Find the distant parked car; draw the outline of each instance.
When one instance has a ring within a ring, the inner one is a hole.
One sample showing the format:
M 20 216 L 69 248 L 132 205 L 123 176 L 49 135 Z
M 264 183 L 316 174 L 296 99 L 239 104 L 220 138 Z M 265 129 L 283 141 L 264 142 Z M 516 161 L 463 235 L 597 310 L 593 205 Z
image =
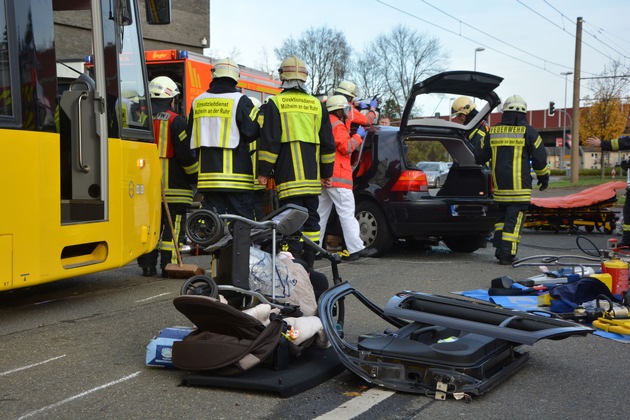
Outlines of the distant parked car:
M 430 188 L 439 188 L 443 185 L 446 180 L 449 171 L 449 167 L 446 162 L 418 162 L 416 166 L 418 169 L 423 171 L 426 175 L 427 179 L 427 183 Z
M 399 127 L 374 126 L 370 128 L 355 161 L 354 176 L 355 214 L 360 226 L 360 234 L 365 244 L 377 250 L 377 256 L 386 253 L 397 239 L 433 245 L 442 240 L 453 252 L 469 253 L 486 246 L 488 235 L 493 231 L 496 218 L 496 206 L 493 200 L 491 170 L 486 166 L 477 164 L 467 134 L 501 102 L 495 91 L 503 79 L 490 74 L 466 71 L 453 71 L 435 75 L 414 86 L 404 111 Z M 478 113 L 467 126 L 433 116 L 425 117 L 412 116 L 412 110 L 422 107 L 421 97 L 434 95 L 439 100 L 444 94 L 476 97 Z M 428 149 L 438 154 L 447 153 L 453 162 L 445 181 L 438 181 L 442 187 L 434 193 L 429 193 L 428 174 L 419 169 L 415 156 L 422 156 Z

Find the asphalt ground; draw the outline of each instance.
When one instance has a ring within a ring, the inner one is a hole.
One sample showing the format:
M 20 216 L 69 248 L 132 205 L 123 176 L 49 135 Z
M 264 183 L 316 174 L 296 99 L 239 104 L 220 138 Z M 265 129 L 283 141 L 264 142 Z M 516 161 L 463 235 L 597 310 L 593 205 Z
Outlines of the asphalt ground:
M 142 277 L 135 263 L 120 269 L 0 294 L 0 418 L 92 419 L 97 418 L 136 419 L 179 418 L 308 419 L 314 418 L 403 419 L 435 418 L 506 419 L 628 418 L 625 397 L 630 386 L 630 376 L 627 371 L 628 345 L 592 335 L 555 341 L 544 340 L 523 348 L 531 356 L 524 367 L 489 391 L 467 403 L 451 398 L 441 401 L 427 396 L 377 389 L 347 371 L 320 385 L 290 398 L 280 398 L 272 393 L 213 388 L 180 386 L 187 372 L 146 367 L 144 363 L 146 345 L 162 328 L 191 324 L 171 303 L 183 285 L 183 280 Z M 491 278 L 508 275 L 516 280 L 539 274 L 536 266 L 510 267 L 496 264 L 492 246 L 469 254 L 454 254 L 444 246 L 422 248 L 410 243 L 399 243 L 385 257 L 340 264 L 340 275 L 377 305 L 382 306 L 397 292 L 408 289 L 439 295 L 454 296 L 453 292 L 490 287 Z M 601 232 L 579 233 L 525 230 L 518 257 L 549 255 L 585 255 L 575 240 L 583 236 L 597 248 L 604 248 L 610 235 Z M 345 329 L 349 336 L 378 331 L 383 322 L 367 316 L 360 310 L 348 310 Z M 185 262 L 209 266 L 209 256 L 185 256 Z M 317 269 L 330 276 L 330 264 L 318 260 Z

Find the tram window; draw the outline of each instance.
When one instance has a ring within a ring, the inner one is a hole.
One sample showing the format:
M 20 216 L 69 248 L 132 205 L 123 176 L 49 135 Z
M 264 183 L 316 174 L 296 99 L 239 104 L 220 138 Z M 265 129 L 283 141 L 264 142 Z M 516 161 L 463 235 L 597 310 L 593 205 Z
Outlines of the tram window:
M 4 0 L 0 0 L 0 28 L 1 32 L 0 37 L 0 116 L 13 116 L 12 98 L 11 85 L 10 70 L 8 36 L 5 2 Z
M 120 125 L 122 129 L 121 133 L 124 138 L 142 138 L 143 136 L 137 132 L 133 133 L 127 130 L 142 130 L 147 138 L 153 139 L 150 135 L 150 119 L 148 102 L 149 98 L 145 88 L 144 80 L 146 76 L 146 67 L 142 65 L 142 57 L 140 53 L 141 42 L 136 31 L 128 31 L 123 28 L 121 38 L 121 50 L 119 58 L 120 66 L 119 70 L 120 78 L 120 88 L 121 96 L 118 107 Z M 136 19 L 133 8 L 129 8 L 128 17 L 132 22 Z

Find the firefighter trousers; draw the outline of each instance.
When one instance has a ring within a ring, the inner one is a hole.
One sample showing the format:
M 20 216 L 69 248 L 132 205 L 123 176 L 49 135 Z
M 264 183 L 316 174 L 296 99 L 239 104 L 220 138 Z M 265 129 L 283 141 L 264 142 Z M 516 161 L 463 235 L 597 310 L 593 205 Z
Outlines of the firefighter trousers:
M 495 225 L 495 230 L 493 242 L 493 246 L 496 248 L 495 255 L 499 260 L 512 260 L 516 258 L 518 247 L 520 240 L 526 213 L 530 203 L 500 203 L 498 206 L 498 219 Z

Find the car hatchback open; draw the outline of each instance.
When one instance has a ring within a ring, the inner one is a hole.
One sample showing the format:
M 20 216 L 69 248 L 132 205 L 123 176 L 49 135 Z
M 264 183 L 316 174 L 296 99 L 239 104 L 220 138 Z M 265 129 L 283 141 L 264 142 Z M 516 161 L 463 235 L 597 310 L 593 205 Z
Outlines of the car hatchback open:
M 453 71 L 435 75 L 415 85 L 407 102 L 399 128 L 374 126 L 370 129 L 359 153 L 354 172 L 354 189 L 356 204 L 356 216 L 360 224 L 362 238 L 367 246 L 375 248 L 379 255 L 385 254 L 397 238 L 433 244 L 443 241 L 454 252 L 472 252 L 486 245 L 486 238 L 493 231 L 496 218 L 492 194 L 492 180 L 490 168 L 476 163 L 474 149 L 467 137 L 490 113 L 501 102 L 495 91 L 503 79 L 490 74 L 466 71 Z M 423 110 L 436 108 L 436 104 L 465 95 L 475 100 L 478 113 L 465 126 L 440 115 L 421 116 Z M 429 191 L 428 174 L 419 169 L 420 162 L 453 162 L 444 181 L 439 183 L 438 188 Z

